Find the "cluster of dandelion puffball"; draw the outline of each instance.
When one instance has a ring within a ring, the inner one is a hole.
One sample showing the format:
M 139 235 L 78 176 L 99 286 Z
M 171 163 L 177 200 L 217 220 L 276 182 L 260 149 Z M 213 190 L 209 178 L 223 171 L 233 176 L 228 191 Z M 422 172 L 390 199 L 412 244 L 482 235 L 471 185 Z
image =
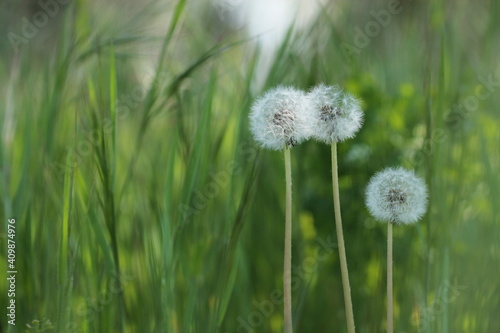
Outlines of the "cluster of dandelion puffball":
M 255 102 L 252 106 L 250 116 L 251 130 L 255 139 L 262 147 L 275 150 L 280 150 L 293 147 L 310 138 L 327 143 L 331 143 L 345 140 L 354 136 L 361 126 L 362 122 L 362 113 L 359 100 L 336 86 L 328 86 L 320 84 L 307 93 L 294 88 L 281 86 L 270 90 Z
M 255 139 L 262 147 L 274 150 L 280 150 L 293 147 L 310 138 L 329 144 L 343 141 L 354 136 L 361 126 L 363 121 L 363 115 L 360 105 L 360 101 L 337 86 L 329 86 L 321 84 L 316 86 L 306 93 L 295 88 L 280 86 L 270 90 L 255 102 L 251 107 L 250 120 L 251 130 Z M 402 168 L 388 168 L 374 176 L 367 187 L 366 196 L 366 204 L 371 214 L 378 220 L 401 224 L 408 224 L 416 222 L 425 214 L 427 206 L 427 192 L 425 183 L 413 173 Z
M 424 181 L 412 172 L 402 168 L 387 168 L 374 176 L 371 180 L 366 191 L 366 204 L 370 212 L 376 219 L 393 223 L 402 224 L 409 224 L 417 222 L 426 212 L 427 202 L 427 190 Z

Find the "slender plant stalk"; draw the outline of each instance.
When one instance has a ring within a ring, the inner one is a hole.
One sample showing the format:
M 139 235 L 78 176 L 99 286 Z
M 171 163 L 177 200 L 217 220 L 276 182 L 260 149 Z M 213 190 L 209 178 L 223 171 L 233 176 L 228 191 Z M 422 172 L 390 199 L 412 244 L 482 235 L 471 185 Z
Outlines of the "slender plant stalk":
M 291 260 L 292 252 L 291 254 L 292 244 L 292 178 L 291 171 L 290 148 L 286 147 L 284 152 L 285 156 L 285 166 L 286 188 L 286 217 L 285 230 L 284 253 L 284 275 L 283 279 L 284 283 L 284 333 L 293 333 L 292 308 L 291 277 Z
M 392 224 L 393 224 L 390 220 L 388 224 L 387 255 L 387 333 L 393 333 L 393 288 L 392 261 L 393 263 L 392 256 Z
M 336 228 L 339 252 L 344 299 L 346 311 L 346 318 L 349 333 L 354 333 L 355 329 L 353 313 L 349 279 L 343 233 L 341 215 L 339 193 L 338 175 L 337 156 L 337 143 L 333 142 L 331 145 L 332 171 L 332 181 L 334 205 Z

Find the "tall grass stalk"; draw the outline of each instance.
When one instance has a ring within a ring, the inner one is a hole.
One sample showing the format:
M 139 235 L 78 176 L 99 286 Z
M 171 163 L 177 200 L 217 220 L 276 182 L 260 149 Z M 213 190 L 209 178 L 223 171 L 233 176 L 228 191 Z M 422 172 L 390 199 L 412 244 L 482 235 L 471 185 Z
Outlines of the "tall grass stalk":
M 72 208 L 74 174 L 72 169 L 71 171 L 66 173 L 64 181 L 64 187 L 63 216 L 61 223 L 61 230 L 59 248 L 58 283 L 60 287 L 58 291 L 58 310 L 59 314 L 58 319 L 58 326 L 62 328 L 69 318 L 69 310 L 68 312 L 71 296 L 71 278 L 68 278 L 69 255 L 69 244 L 70 220 Z M 68 154 L 67 160 L 71 159 L 71 154 Z
M 355 329 L 353 312 L 350 288 L 349 277 L 346 256 L 343 232 L 342 225 L 340 205 L 338 176 L 337 153 L 337 143 L 333 142 L 331 145 L 332 173 L 332 178 L 333 196 L 335 216 L 336 229 L 338 244 L 343 289 L 347 324 L 349 333 L 354 333 Z

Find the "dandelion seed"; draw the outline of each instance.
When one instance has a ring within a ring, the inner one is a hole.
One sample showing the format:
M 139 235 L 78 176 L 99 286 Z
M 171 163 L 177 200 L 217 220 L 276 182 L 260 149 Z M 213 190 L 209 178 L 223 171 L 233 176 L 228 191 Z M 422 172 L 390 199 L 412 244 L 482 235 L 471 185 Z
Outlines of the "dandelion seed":
M 405 224 L 415 223 L 425 214 L 427 206 L 427 190 L 424 181 L 412 172 L 402 168 L 387 168 L 373 177 L 368 186 L 366 192 L 366 204 L 371 214 L 380 221 L 390 221 L 394 223 Z
M 299 144 L 310 137 L 312 120 L 308 104 L 309 102 L 304 92 L 291 87 L 278 87 L 269 91 L 252 105 L 250 116 L 250 120 L 251 130 L 255 139 L 262 147 L 275 150 L 281 150 L 295 146 Z
M 310 111 L 314 120 L 314 132 L 312 136 L 318 140 L 330 144 L 334 142 L 339 142 L 353 137 L 362 125 L 363 115 L 360 105 L 360 101 L 337 86 L 328 86 L 321 84 L 312 89 L 307 95 L 310 102 L 311 107 Z

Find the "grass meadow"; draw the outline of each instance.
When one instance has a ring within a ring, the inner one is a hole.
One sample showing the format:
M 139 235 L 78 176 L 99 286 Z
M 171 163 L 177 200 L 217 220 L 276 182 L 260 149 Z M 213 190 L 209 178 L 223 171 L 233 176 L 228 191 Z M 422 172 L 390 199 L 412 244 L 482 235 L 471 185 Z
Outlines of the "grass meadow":
M 1 332 L 238 332 L 281 332 L 283 328 L 283 244 L 285 215 L 284 154 L 259 148 L 250 134 L 248 116 L 252 101 L 272 86 L 288 84 L 305 90 L 319 83 L 338 84 L 364 101 L 365 122 L 357 136 L 338 145 L 340 195 L 355 322 L 358 333 L 377 333 L 386 331 L 386 226 L 369 215 L 363 196 L 370 176 L 387 166 L 404 166 L 425 179 L 429 188 L 429 211 L 417 225 L 394 227 L 394 323 L 396 332 L 489 333 L 500 332 L 500 21 L 499 1 L 326 1 L 311 21 L 291 27 L 271 53 L 241 26 L 235 28 L 228 17 L 242 1 L 176 1 L 133 3 L 122 1 L 60 1 L 47 10 L 38 3 L 7 1 L 0 3 L 0 168 L 0 272 Z M 310 141 L 291 149 L 293 179 L 293 311 L 295 332 L 347 332 L 331 190 L 330 146 Z M 15 298 L 8 295 L 11 288 L 8 250 L 9 238 L 15 240 Z M 15 299 L 15 326 L 8 323 L 11 300 Z

